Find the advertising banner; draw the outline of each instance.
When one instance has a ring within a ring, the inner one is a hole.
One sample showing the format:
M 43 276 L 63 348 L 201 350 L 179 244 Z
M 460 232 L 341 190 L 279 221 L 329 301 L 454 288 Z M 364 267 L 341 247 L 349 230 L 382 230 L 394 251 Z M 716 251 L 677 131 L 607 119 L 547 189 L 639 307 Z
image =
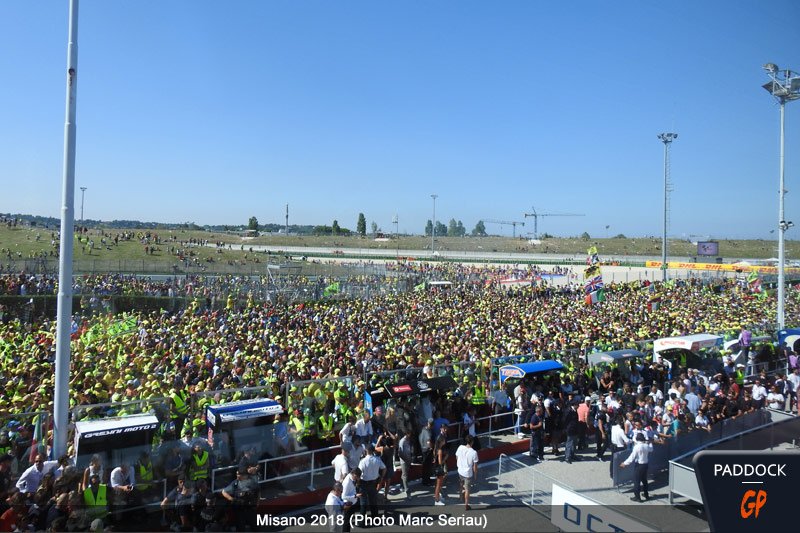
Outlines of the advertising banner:
M 651 532 L 655 530 L 627 515 L 621 513 L 606 505 L 602 505 L 575 492 L 566 489 L 554 483 L 552 487 L 551 521 L 559 530 L 567 532 Z

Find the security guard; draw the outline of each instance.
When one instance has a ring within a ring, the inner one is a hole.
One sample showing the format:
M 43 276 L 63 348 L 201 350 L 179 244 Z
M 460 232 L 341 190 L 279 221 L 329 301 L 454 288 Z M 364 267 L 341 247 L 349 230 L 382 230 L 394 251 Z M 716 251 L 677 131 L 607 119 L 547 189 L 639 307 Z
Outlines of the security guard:
M 337 410 L 340 409 L 341 405 L 345 403 L 349 396 L 345 383 L 340 383 L 337 389 L 334 393 L 334 398 Z
M 143 496 L 148 496 L 153 486 L 153 467 L 149 453 L 147 451 L 143 451 L 140 456 L 139 460 L 136 464 L 134 468 L 136 483 L 136 488 L 141 492 Z
M 734 378 L 735 376 L 735 381 L 741 389 L 744 385 L 745 373 L 745 365 L 741 364 L 737 364 L 735 373 Z
M 334 436 L 333 426 L 334 428 L 334 418 L 329 412 L 325 411 L 318 420 L 318 425 L 319 427 L 318 432 L 321 440 L 327 442 L 328 446 L 333 444 L 332 440 Z
M 10 453 L 11 449 L 12 449 L 10 440 L 7 431 L 3 430 L 0 434 L 0 456 Z
M 104 519 L 108 514 L 108 488 L 106 484 L 101 484 L 99 474 L 91 474 L 89 481 L 89 486 L 84 490 L 83 495 L 84 503 L 86 506 L 86 511 L 91 519 Z
M 189 396 L 187 392 L 182 388 L 171 389 L 170 394 L 171 403 L 170 416 L 175 425 L 176 433 L 179 437 L 182 433 L 183 426 L 189 410 Z
M 306 409 L 304 416 L 300 419 L 300 410 L 296 409 L 291 421 L 295 434 L 295 438 L 298 444 L 305 446 L 308 446 L 310 441 L 314 434 L 315 430 L 315 426 L 310 409 Z
M 471 402 L 477 409 L 482 411 L 483 407 L 481 407 L 486 405 L 486 390 L 483 382 L 479 380 L 475 385 L 473 389 L 472 394 Z M 479 414 L 483 414 L 482 412 Z
M 191 457 L 189 461 L 188 468 L 189 479 L 194 482 L 203 479 L 207 480 L 210 476 L 210 457 L 208 451 L 204 450 L 201 445 L 198 443 L 194 445 Z

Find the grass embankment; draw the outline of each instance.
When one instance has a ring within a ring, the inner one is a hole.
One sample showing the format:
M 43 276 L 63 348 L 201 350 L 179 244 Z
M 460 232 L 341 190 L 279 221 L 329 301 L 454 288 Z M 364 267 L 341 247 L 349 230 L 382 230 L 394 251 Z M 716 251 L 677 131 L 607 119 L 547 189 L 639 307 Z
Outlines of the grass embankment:
M 383 242 L 356 236 L 321 236 L 265 235 L 254 238 L 243 238 L 236 234 L 187 230 L 150 230 L 161 239 L 152 252 L 146 253 L 144 244 L 136 238 L 127 241 L 121 240 L 114 246 L 112 238 L 122 230 L 93 230 L 75 242 L 74 257 L 75 262 L 94 261 L 141 261 L 171 265 L 181 263 L 174 252 L 170 254 L 170 247 L 182 250 L 198 263 L 209 266 L 233 264 L 243 266 L 259 263 L 282 261 L 282 258 L 248 251 L 250 246 L 259 245 L 331 248 L 357 254 L 358 249 L 381 249 L 389 256 L 409 250 L 430 250 L 430 238 L 421 236 L 403 236 Z M 652 237 L 617 239 L 548 238 L 535 245 L 524 238 L 491 237 L 442 237 L 436 239 L 436 250 L 458 252 L 541 253 L 563 254 L 583 256 L 590 245 L 596 245 L 602 257 L 616 257 L 659 256 L 661 252 L 661 239 Z M 51 244 L 53 229 L 20 226 L 12 229 L 4 225 L 0 229 L 0 248 L 11 250 L 11 260 L 27 259 L 43 255 L 51 258 L 56 248 Z M 775 242 L 763 240 L 720 240 L 720 256 L 732 261 L 745 258 L 766 259 L 777 255 Z M 669 240 L 669 256 L 696 256 L 696 246 L 687 241 Z M 184 247 L 179 243 L 197 239 L 230 244 L 233 248 Z M 800 258 L 800 241 L 787 241 L 787 258 Z M 95 246 L 91 251 L 86 245 L 88 239 L 94 240 Z M 135 235 L 145 234 L 148 230 L 130 230 Z M 7 262 L 9 258 L 5 253 L 0 256 L 0 262 Z M 104 233 L 107 245 L 101 244 Z

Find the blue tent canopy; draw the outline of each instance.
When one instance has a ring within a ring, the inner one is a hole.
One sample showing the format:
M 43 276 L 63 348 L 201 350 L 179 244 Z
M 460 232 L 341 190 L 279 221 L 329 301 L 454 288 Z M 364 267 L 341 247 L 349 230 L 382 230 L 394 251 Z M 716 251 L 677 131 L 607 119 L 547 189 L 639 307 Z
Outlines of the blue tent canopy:
M 523 378 L 529 375 L 539 374 L 548 372 L 561 370 L 565 368 L 560 362 L 553 360 L 543 360 L 539 361 L 504 366 L 499 369 L 500 380 L 501 384 L 508 378 Z
M 799 340 L 800 342 L 800 329 L 794 328 L 787 328 L 789 329 L 779 330 L 778 335 L 779 346 L 785 344 L 790 348 L 797 353 L 796 347 L 800 347 Z

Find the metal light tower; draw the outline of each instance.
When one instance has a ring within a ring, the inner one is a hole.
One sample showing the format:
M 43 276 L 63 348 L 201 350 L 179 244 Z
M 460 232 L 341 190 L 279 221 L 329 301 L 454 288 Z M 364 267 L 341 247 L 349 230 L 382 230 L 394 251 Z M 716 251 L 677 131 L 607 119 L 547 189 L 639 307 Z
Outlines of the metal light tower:
M 667 231 L 668 197 L 669 167 L 669 149 L 673 140 L 677 139 L 678 134 L 674 133 L 662 133 L 657 136 L 664 144 L 664 201 L 663 224 L 662 247 L 662 281 L 667 281 Z
M 83 186 L 80 189 L 82 194 L 81 201 L 81 214 L 80 221 L 81 219 L 81 224 L 83 224 L 84 218 L 84 200 L 85 192 L 87 189 L 87 187 Z
M 392 221 L 395 226 L 395 231 L 396 251 L 396 256 L 399 256 L 399 219 L 397 214 L 395 214 Z
M 433 256 L 434 250 L 434 246 L 435 246 L 434 242 L 436 229 L 436 219 L 435 215 L 436 199 L 438 198 L 438 194 L 431 194 L 431 198 L 433 199 L 433 215 L 431 241 L 431 251 Z
M 786 222 L 784 214 L 785 181 L 785 102 L 800 99 L 800 75 L 788 69 L 781 70 L 773 63 L 768 63 L 763 67 L 768 73 L 772 80 L 762 86 L 776 98 L 780 105 L 780 139 L 779 184 L 778 247 L 779 261 L 778 270 L 777 321 L 779 330 L 785 328 L 785 231 L 793 226 L 793 222 Z
M 71 325 L 74 224 L 74 187 L 76 136 L 76 106 L 78 51 L 77 47 L 78 25 L 78 0 L 70 0 L 68 42 L 66 108 L 63 165 L 62 198 L 60 235 L 59 278 L 57 301 L 57 319 L 53 427 L 53 457 L 59 457 L 67 451 L 69 408 L 70 330 Z

